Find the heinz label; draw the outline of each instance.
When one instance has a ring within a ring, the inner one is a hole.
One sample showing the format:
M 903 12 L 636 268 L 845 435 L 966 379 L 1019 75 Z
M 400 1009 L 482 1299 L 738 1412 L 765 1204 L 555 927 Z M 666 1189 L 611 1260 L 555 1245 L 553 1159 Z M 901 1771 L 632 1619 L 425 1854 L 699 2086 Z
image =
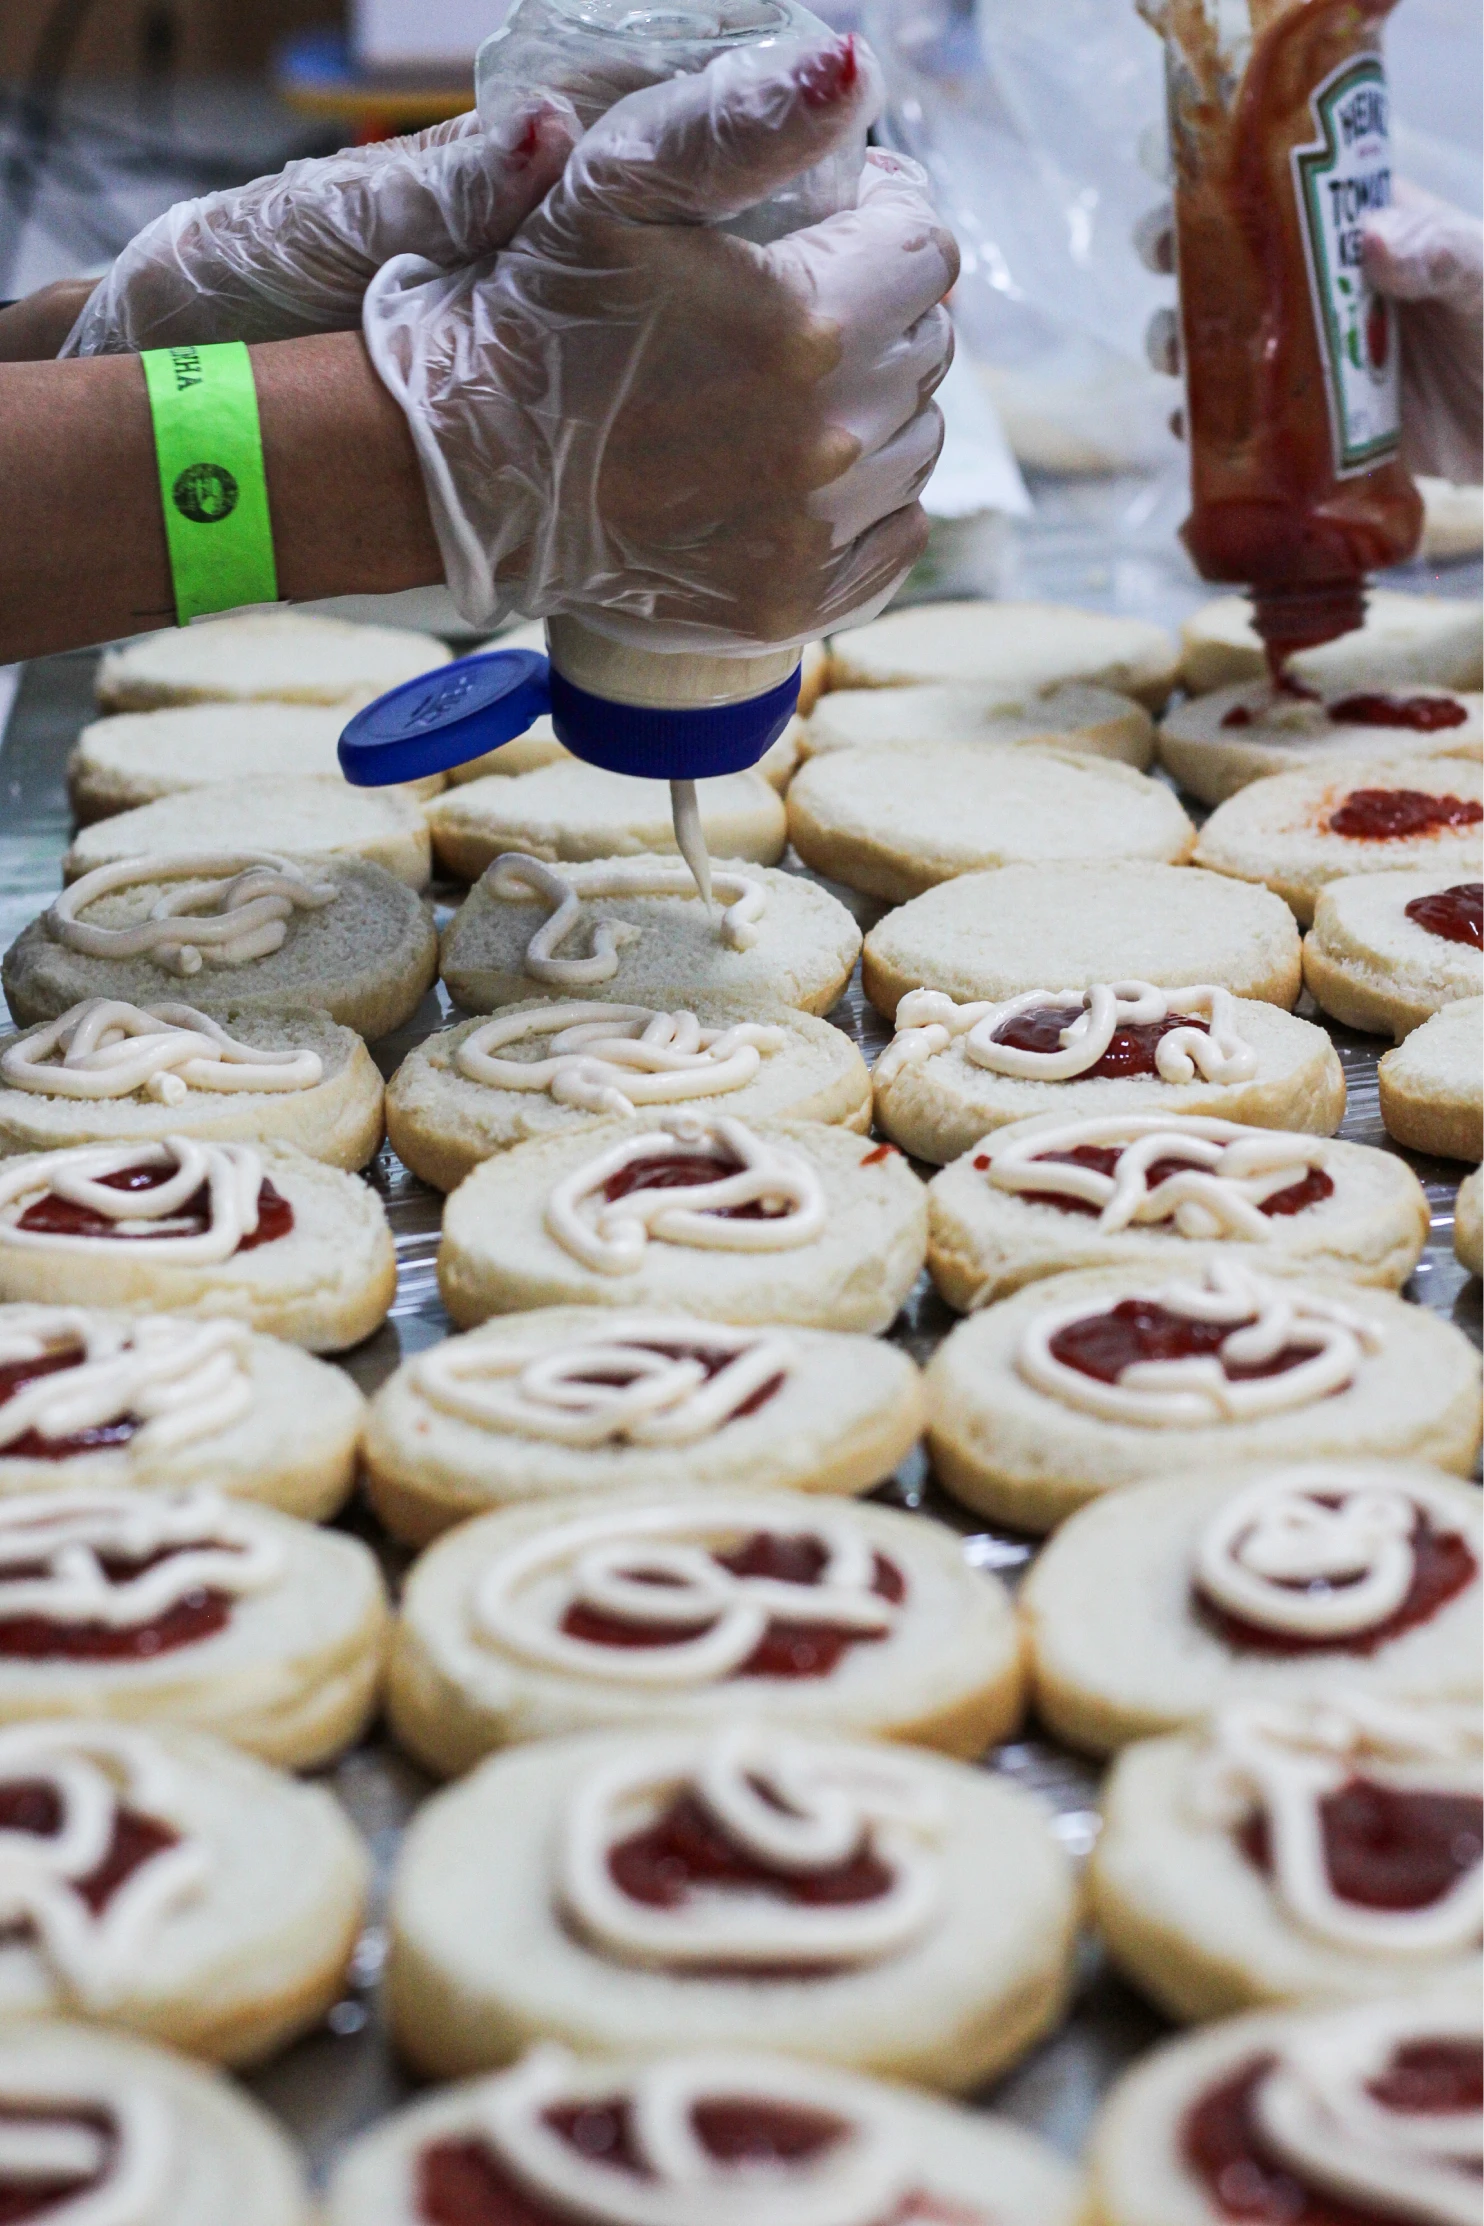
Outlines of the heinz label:
M 1336 472 L 1340 475 L 1364 471 L 1395 451 L 1399 441 L 1399 341 L 1394 307 L 1369 284 L 1362 269 L 1361 230 L 1367 218 L 1392 202 L 1388 93 L 1380 58 L 1370 55 L 1341 65 L 1311 94 L 1316 140 L 1293 150 L 1294 177 L 1320 351 L 1324 363 Z

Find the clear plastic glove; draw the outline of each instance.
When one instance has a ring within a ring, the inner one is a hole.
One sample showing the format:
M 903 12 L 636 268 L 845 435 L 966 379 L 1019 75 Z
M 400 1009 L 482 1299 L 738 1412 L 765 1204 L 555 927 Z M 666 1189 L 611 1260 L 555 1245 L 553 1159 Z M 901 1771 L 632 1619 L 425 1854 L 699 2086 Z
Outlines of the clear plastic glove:
M 453 595 L 470 622 L 578 611 L 607 633 L 654 650 L 744 650 L 812 637 L 884 601 L 922 550 L 928 529 L 917 499 L 941 447 L 942 421 L 930 398 L 952 359 L 951 324 L 941 302 L 958 272 L 957 248 L 932 214 L 917 167 L 892 156 L 869 156 L 857 206 L 764 247 L 713 230 L 828 154 L 873 114 L 881 93 L 874 62 L 851 42 L 823 41 L 770 52 L 738 50 L 697 73 L 626 96 L 579 143 L 558 186 L 495 261 L 449 277 L 410 257 L 387 266 L 367 292 L 364 331 L 374 364 L 410 420 Z
M 1465 486 L 1478 485 L 1484 461 L 1481 422 L 1484 401 L 1481 360 L 1484 355 L 1484 230 L 1479 221 L 1416 187 L 1398 181 L 1393 205 L 1365 221 L 1362 233 L 1364 268 L 1373 285 L 1396 305 L 1401 343 L 1403 458 L 1409 469 Z
M 506 242 L 558 177 L 578 131 L 569 103 L 555 99 L 526 102 L 497 137 L 486 133 L 472 112 L 421 134 L 290 164 L 279 173 L 172 207 L 135 237 L 91 294 L 61 352 L 65 356 L 129 353 L 162 346 L 235 340 L 260 342 L 357 327 L 366 285 L 389 257 L 413 252 L 446 269 L 487 256 Z

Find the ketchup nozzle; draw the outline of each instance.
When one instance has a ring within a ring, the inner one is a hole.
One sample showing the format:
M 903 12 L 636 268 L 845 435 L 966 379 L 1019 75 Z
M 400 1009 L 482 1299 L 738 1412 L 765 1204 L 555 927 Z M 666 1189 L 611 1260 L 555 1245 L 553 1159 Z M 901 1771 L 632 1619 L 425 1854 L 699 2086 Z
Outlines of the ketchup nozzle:
M 1365 581 L 1353 578 L 1333 583 L 1295 588 L 1254 588 L 1251 592 L 1255 628 L 1263 642 L 1273 686 L 1285 690 L 1293 688 L 1286 671 L 1288 659 L 1302 649 L 1313 647 L 1361 627 L 1365 616 Z

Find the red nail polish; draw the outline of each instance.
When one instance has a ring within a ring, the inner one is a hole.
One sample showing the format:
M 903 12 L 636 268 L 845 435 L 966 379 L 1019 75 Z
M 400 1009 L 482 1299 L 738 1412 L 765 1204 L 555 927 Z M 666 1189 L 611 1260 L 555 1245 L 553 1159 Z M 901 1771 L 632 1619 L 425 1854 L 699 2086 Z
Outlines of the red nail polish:
M 797 81 L 802 99 L 809 108 L 821 108 L 831 105 L 853 90 L 859 75 L 859 62 L 854 35 L 848 35 L 834 47 L 805 61 L 799 69 Z

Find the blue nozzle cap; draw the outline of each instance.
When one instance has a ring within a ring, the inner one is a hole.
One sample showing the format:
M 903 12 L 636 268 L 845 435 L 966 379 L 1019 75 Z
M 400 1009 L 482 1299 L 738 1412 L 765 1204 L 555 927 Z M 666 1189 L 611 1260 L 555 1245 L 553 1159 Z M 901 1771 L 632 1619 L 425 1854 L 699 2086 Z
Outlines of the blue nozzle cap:
M 413 780 L 466 762 L 526 733 L 537 718 L 550 711 L 557 737 L 576 757 L 612 772 L 660 779 L 705 779 L 743 770 L 755 764 L 782 732 L 797 705 L 800 671 L 759 696 L 719 706 L 657 710 L 618 703 L 578 688 L 536 651 L 511 649 L 470 656 L 404 684 L 357 712 L 341 735 L 338 751 L 342 771 L 355 786 L 382 786 Z
M 551 708 L 547 658 L 538 651 L 511 649 L 466 657 L 397 687 L 357 712 L 343 731 L 337 750 L 342 771 L 353 785 L 376 787 L 413 780 L 460 765 L 526 733 Z

